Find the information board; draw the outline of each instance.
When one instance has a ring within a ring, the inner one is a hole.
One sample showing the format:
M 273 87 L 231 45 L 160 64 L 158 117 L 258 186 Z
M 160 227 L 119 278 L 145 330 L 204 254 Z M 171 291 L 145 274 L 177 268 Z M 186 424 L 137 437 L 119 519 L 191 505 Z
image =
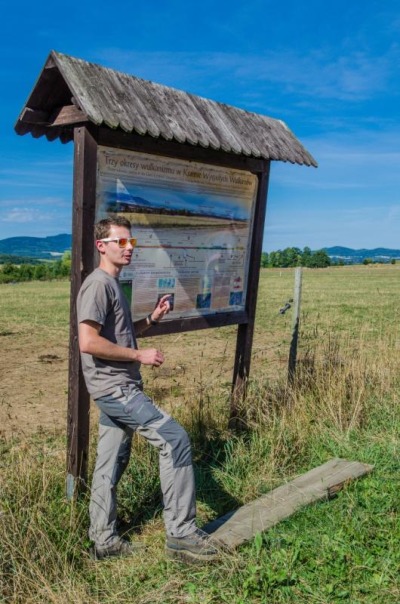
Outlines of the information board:
M 251 172 L 118 149 L 98 146 L 96 202 L 96 221 L 113 214 L 126 216 L 132 222 L 132 233 L 137 239 L 130 266 L 122 270 L 120 280 L 131 303 L 133 319 L 137 320 L 152 311 L 159 297 L 170 293 L 171 309 L 170 318 L 182 318 L 245 309 L 246 285 L 251 227 L 258 180 Z

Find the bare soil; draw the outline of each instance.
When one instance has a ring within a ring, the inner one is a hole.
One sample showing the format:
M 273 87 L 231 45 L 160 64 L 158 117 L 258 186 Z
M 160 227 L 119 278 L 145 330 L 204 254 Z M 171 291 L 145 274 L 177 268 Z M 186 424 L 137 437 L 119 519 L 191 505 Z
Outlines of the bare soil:
M 68 339 L 65 334 L 50 333 L 43 341 L 35 331 L 30 333 L 14 330 L 4 330 L 0 335 L 1 354 L 0 371 L 0 436 L 6 437 L 30 435 L 39 431 L 60 433 L 66 430 L 68 395 Z M 212 388 L 226 388 L 232 379 L 234 344 L 234 329 L 228 327 L 219 334 L 202 333 L 178 334 L 139 341 L 139 345 L 160 348 L 166 356 L 165 364 L 158 369 L 143 367 L 142 372 L 148 392 L 162 405 L 172 409 L 190 399 L 197 399 Z M 95 406 L 92 405 L 93 420 L 97 416 Z

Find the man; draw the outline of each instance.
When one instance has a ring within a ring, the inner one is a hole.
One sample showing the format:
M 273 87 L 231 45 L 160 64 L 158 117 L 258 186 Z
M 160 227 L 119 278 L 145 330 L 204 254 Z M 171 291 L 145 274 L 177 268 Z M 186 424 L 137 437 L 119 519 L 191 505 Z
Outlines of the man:
M 157 324 L 169 311 L 168 296 L 163 296 L 149 316 L 133 324 L 128 303 L 121 289 L 118 278 L 123 267 L 129 265 L 136 241 L 131 235 L 131 224 L 126 218 L 118 216 L 104 219 L 95 225 L 95 244 L 100 256 L 100 265 L 84 281 L 77 299 L 79 338 L 83 372 L 88 390 L 100 410 L 99 435 L 97 455 L 91 490 L 89 536 L 94 542 L 94 554 L 97 559 L 130 555 L 143 546 L 121 539 L 116 530 L 117 509 L 116 492 L 117 485 L 129 461 L 132 437 L 135 431 L 160 450 L 160 476 L 164 507 L 164 520 L 167 534 L 166 549 L 168 555 L 190 561 L 215 559 L 217 550 L 206 533 L 196 528 L 195 487 L 189 438 L 184 429 L 144 394 L 140 372 L 140 364 L 158 367 L 164 362 L 164 354 L 155 348 L 137 349 L 135 332 L 142 333 L 151 325 Z

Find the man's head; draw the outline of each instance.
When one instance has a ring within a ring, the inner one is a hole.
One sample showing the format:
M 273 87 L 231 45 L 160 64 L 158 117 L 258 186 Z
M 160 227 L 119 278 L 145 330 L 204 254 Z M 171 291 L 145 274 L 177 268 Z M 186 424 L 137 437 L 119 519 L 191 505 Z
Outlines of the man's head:
M 94 228 L 96 247 L 100 255 L 100 267 L 112 274 L 118 274 L 123 267 L 129 265 L 131 261 L 132 254 L 136 241 L 131 235 L 131 223 L 126 218 L 119 216 L 109 217 L 100 221 L 96 224 Z

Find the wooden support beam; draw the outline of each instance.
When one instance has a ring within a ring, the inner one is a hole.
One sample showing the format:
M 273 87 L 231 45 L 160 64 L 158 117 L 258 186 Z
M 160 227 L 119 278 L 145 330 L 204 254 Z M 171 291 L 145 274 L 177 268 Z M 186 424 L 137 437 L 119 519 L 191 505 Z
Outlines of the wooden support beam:
M 70 105 L 66 106 L 60 107 L 53 111 L 49 119 L 49 124 L 53 127 L 81 123 L 89 120 L 87 115 L 74 105 Z
M 69 367 L 68 412 L 67 449 L 67 493 L 68 499 L 74 497 L 86 482 L 89 435 L 89 396 L 87 392 L 81 368 L 78 341 L 78 328 L 76 312 L 76 299 L 83 280 L 94 269 L 94 253 L 93 230 L 95 218 L 96 188 L 97 142 L 86 127 L 77 127 L 74 132 L 74 141 L 75 145 L 74 160 L 73 217 L 73 233 L 71 279 L 70 332 Z
M 171 320 L 165 319 L 156 326 L 151 327 L 144 332 L 142 336 L 138 335 L 137 337 L 147 337 L 179 333 L 203 329 L 227 326 L 247 323 L 247 314 L 243 311 L 235 312 L 224 312 L 196 317 L 191 317 L 183 319 L 173 319 Z
M 27 124 L 47 124 L 49 120 L 49 114 L 44 111 L 36 110 L 26 107 L 23 111 L 20 118 L 20 122 Z
M 253 539 L 257 533 L 261 533 L 294 514 L 297 510 L 306 505 L 317 501 L 330 499 L 348 482 L 367 474 L 373 470 L 373 466 L 355 461 L 335 458 L 262 496 L 234 511 L 227 514 L 203 527 L 205 531 L 211 534 L 227 547 L 234 548 Z
M 238 330 L 232 389 L 229 428 L 237 429 L 243 426 L 243 420 L 240 416 L 241 405 L 246 395 L 246 385 L 250 370 L 253 337 L 261 259 L 263 236 L 266 211 L 270 164 L 268 160 L 263 171 L 258 177 L 259 181 L 253 220 L 253 229 L 251 240 L 247 286 L 246 311 L 248 319 L 247 323 L 239 325 Z
M 21 122 L 26 124 L 43 125 L 51 127 L 57 127 L 67 125 L 72 125 L 87 122 L 88 118 L 86 114 L 82 112 L 79 108 L 74 105 L 68 105 L 66 106 L 59 107 L 50 114 L 44 111 L 35 110 L 28 107 L 24 109 L 20 118 Z

